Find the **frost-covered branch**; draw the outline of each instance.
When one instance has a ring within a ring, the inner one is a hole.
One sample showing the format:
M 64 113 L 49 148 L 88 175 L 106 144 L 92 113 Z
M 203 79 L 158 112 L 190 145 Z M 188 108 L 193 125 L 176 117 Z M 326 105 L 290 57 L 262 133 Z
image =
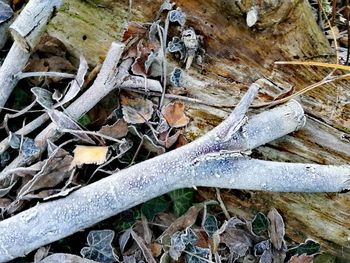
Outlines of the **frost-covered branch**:
M 37 43 L 39 42 L 41 33 L 45 30 L 45 27 L 53 12 L 59 8 L 64 0 L 30 0 L 17 18 L 10 27 L 11 34 L 14 39 L 20 46 L 24 50 L 28 52 L 32 52 Z
M 4 106 L 11 93 L 18 82 L 18 79 L 13 76 L 22 71 L 25 66 L 36 43 L 40 40 L 40 36 L 45 26 L 53 11 L 61 5 L 62 1 L 60 0 L 31 0 L 25 7 L 17 18 L 10 27 L 11 33 L 15 41 L 7 55 L 0 69 L 0 107 Z
M 26 254 L 39 247 L 60 239 L 143 202 L 160 195 L 179 188 L 188 188 L 194 186 L 209 186 L 240 189 L 248 189 L 278 191 L 285 191 L 334 192 L 343 190 L 349 187 L 350 171 L 350 165 L 338 166 L 331 166 L 269 162 L 251 159 L 245 156 L 244 152 L 301 128 L 305 121 L 304 114 L 300 104 L 295 101 L 291 101 L 286 104 L 247 119 L 245 113 L 259 86 L 254 83 L 241 102 L 227 120 L 198 140 L 172 151 L 127 168 L 106 178 L 82 188 L 62 199 L 41 204 L 10 218 L 0 222 L 0 261 L 6 261 Z

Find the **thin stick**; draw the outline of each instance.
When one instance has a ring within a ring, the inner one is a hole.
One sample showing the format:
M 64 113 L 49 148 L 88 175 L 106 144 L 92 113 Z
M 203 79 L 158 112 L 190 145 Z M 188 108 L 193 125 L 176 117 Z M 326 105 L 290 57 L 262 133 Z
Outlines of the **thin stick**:
M 21 72 L 17 74 L 16 73 L 15 77 L 18 80 L 25 79 L 23 78 L 38 77 L 52 77 L 69 78 L 75 78 L 75 76 L 76 75 L 67 73 L 59 72 Z

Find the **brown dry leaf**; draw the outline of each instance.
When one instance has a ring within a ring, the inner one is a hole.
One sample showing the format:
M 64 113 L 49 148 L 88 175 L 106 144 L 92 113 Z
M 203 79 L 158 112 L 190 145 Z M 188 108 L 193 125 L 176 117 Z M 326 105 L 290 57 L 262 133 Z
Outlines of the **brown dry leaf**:
M 133 124 L 139 124 L 144 123 L 149 120 L 151 119 L 153 112 L 153 104 L 150 100 L 134 96 L 132 96 L 134 97 L 121 95 L 121 101 L 123 116 L 124 120 L 128 123 Z
M 284 239 L 285 230 L 283 218 L 282 217 L 275 208 L 272 208 L 269 212 L 267 216 L 270 221 L 270 224 L 268 228 L 268 231 L 271 242 L 273 245 L 277 250 L 281 250 L 281 249 L 285 242 Z
M 187 144 L 188 144 L 188 140 L 186 138 L 183 134 L 180 134 L 177 141 L 176 142 L 175 147 L 178 148 Z
M 143 41 L 142 40 L 138 42 L 137 47 L 137 56 L 131 68 L 133 73 L 133 74 L 142 76 L 146 77 L 148 76 L 148 72 L 146 72 L 145 63 L 146 62 L 151 51 L 146 47 L 143 45 Z
M 34 51 L 37 54 L 42 58 L 45 57 L 49 57 L 53 56 L 64 57 L 66 56 L 67 50 L 64 44 L 58 39 L 47 34 L 44 34 L 41 38 Z
M 313 261 L 313 256 L 308 255 L 304 254 L 297 256 L 292 256 L 292 258 L 287 262 L 290 263 L 312 263 Z
M 145 243 L 145 242 L 141 237 L 137 235 L 137 233 L 132 230 L 131 231 L 131 235 L 132 237 L 135 241 L 141 250 L 143 254 L 146 261 L 146 262 L 153 263 L 157 263 L 157 262 L 154 258 L 151 251 L 150 250 Z
M 128 126 L 126 122 L 122 119 L 118 119 L 114 124 L 110 125 L 106 125 L 102 127 L 99 131 L 99 133 L 112 137 L 118 139 L 122 138 L 126 136 L 128 132 Z
M 72 167 L 84 164 L 94 164 L 99 165 L 105 162 L 107 157 L 108 147 L 104 146 L 89 146 L 77 145 L 74 151 L 74 158 L 71 164 L 71 168 Z
M 176 133 L 170 136 L 168 132 L 161 133 L 159 134 L 158 143 L 166 148 L 169 148 L 174 145 L 177 141 L 179 137 L 182 132 L 181 130 L 178 130 Z
M 131 39 L 132 38 L 136 38 L 136 37 L 140 38 L 144 38 L 147 37 L 148 33 L 148 32 L 147 28 L 138 23 L 134 22 L 129 22 L 127 30 L 123 33 L 122 41 L 125 42 Z
M 49 70 L 49 66 L 45 61 L 44 59 L 32 58 L 34 59 L 30 59 L 23 71 L 24 72 L 46 72 Z M 43 78 L 37 77 L 26 78 L 32 84 L 36 86 L 40 86 L 43 81 Z
M 233 259 L 236 259 L 240 257 L 245 256 L 250 247 L 252 247 L 252 242 L 251 237 L 248 232 L 244 231 L 245 230 L 235 228 L 235 226 L 232 227 L 228 226 L 225 231 L 221 236 L 221 242 L 226 244 L 230 251 Z
M 184 111 L 185 107 L 183 103 L 181 101 L 177 101 L 167 105 L 162 109 L 162 113 L 165 118 L 170 126 L 174 128 L 177 128 L 185 126 L 189 123 L 189 118 L 185 115 Z
M 73 158 L 66 151 L 62 149 L 58 149 L 55 154 L 46 159 L 40 171 L 37 173 L 25 184 L 21 188 L 18 193 L 18 197 L 16 198 L 22 199 L 30 193 L 37 190 L 54 187 L 68 178 L 71 173 L 71 168 L 70 166 Z
M 198 204 L 189 208 L 187 212 L 183 215 L 175 220 L 163 233 L 160 238 L 160 239 L 166 235 L 172 236 L 176 231 L 184 230 L 187 227 L 192 226 L 196 221 L 199 212 L 203 209 L 204 205 L 202 204 Z
M 292 86 L 291 88 L 275 97 L 274 100 L 278 100 L 291 96 L 293 93 L 294 95 L 295 90 L 295 86 Z
M 150 249 L 153 256 L 153 257 L 157 257 L 161 255 L 162 251 L 163 245 L 160 244 L 155 242 L 152 242 L 150 245 Z

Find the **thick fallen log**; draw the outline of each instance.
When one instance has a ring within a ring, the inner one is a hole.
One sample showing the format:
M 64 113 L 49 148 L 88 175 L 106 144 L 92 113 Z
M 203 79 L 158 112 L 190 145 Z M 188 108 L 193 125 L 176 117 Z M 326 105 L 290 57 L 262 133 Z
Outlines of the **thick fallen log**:
M 244 152 L 301 128 L 305 122 L 304 113 L 299 103 L 293 101 L 271 110 L 252 117 L 247 120 L 245 116 L 247 110 L 259 88 L 259 84 L 252 84 L 247 93 L 233 112 L 224 122 L 201 138 L 175 150 L 130 167 L 83 188 L 62 199 L 38 205 L 10 218 L 0 222 L 0 262 L 23 256 L 39 247 L 60 239 L 136 205 L 160 195 L 176 189 L 203 186 L 278 191 L 284 191 L 337 192 L 349 188 L 350 166 L 326 166 L 311 164 L 297 164 L 272 162 L 256 160 L 245 157 Z

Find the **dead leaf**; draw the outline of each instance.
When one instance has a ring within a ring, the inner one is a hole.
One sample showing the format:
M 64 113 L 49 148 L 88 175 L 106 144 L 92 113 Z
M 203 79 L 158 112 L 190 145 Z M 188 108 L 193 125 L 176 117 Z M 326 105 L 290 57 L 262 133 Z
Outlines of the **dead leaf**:
M 161 255 L 163 247 L 161 244 L 154 242 L 153 241 L 150 245 L 150 249 L 153 256 L 153 257 L 157 257 Z
M 295 91 L 295 86 L 290 87 L 287 91 L 286 91 L 280 94 L 273 99 L 275 100 L 279 100 L 287 97 L 292 95 Z
M 157 262 L 154 258 L 149 248 L 146 246 L 145 241 L 132 230 L 131 231 L 131 235 L 138 245 L 142 252 L 145 258 L 146 262 L 152 263 L 156 263 Z
M 288 262 L 289 263 L 312 263 L 314 257 L 310 255 L 302 254 L 303 255 L 296 256 L 296 255 L 291 258 Z
M 36 263 L 43 259 L 43 258 L 47 257 L 50 249 L 50 246 L 42 246 L 44 247 L 40 247 L 36 252 L 34 256 L 34 263 Z
M 173 235 L 176 231 L 178 231 L 186 229 L 186 227 L 192 226 L 196 221 L 199 212 L 203 209 L 204 205 L 202 204 L 198 204 L 189 208 L 187 212 L 183 215 L 175 220 L 163 233 L 159 239 L 162 240 L 162 239 L 165 235 L 169 235 L 169 236 Z
M 126 136 L 128 132 L 128 126 L 124 119 L 118 119 L 114 124 L 110 125 L 106 125 L 102 127 L 99 131 L 99 133 L 112 137 L 118 139 L 122 138 Z
M 129 131 L 133 134 L 138 136 L 141 140 L 141 142 L 145 148 L 146 149 L 151 152 L 159 155 L 164 153 L 165 152 L 165 148 L 159 145 L 155 142 L 156 140 L 145 134 L 141 134 L 137 129 L 135 126 L 131 125 L 129 127 Z
M 58 39 L 47 34 L 44 34 L 41 38 L 34 51 L 37 54 L 42 58 L 47 58 L 53 56 L 63 57 L 64 58 L 66 56 L 67 50 L 64 44 Z
M 147 36 L 148 35 L 148 31 L 146 27 L 145 27 L 139 23 L 133 22 L 129 22 L 127 30 L 123 33 L 122 41 L 125 42 L 133 38 L 143 38 Z
M 144 123 L 149 120 L 151 119 L 153 112 L 153 104 L 150 100 L 138 97 L 134 97 L 121 95 L 121 101 L 123 116 L 124 120 L 128 123 L 133 124 L 139 124 Z
M 143 233 L 144 239 L 147 245 L 151 243 L 152 237 L 152 233 L 150 227 L 149 227 L 147 218 L 142 214 L 141 215 L 141 220 L 143 228 Z
M 98 263 L 95 261 L 91 260 L 74 255 L 61 253 L 58 253 L 51 255 L 38 262 L 39 263 L 65 263 L 69 262 L 80 263 Z
M 80 58 L 80 63 L 78 71 L 76 76 L 75 79 L 70 82 L 68 90 L 61 101 L 54 106 L 57 107 L 62 105 L 70 101 L 76 97 L 76 96 L 80 91 L 83 85 L 85 76 L 87 72 L 88 68 L 88 65 L 86 60 L 82 55 Z
M 83 141 L 84 141 L 91 144 L 95 144 L 93 140 L 87 135 L 83 133 L 74 133 L 74 130 L 81 131 L 82 131 L 81 127 L 73 120 L 70 117 L 64 113 L 54 109 L 50 110 L 47 111 L 47 112 L 51 119 L 58 127 L 58 128 L 71 130 L 69 132 Z
M 158 139 L 158 143 L 168 149 L 169 148 L 175 144 L 179 137 L 182 132 L 181 130 L 177 130 L 176 133 L 170 136 L 169 137 L 169 132 L 160 133 Z
M 74 151 L 74 158 L 71 164 L 71 167 L 78 166 L 84 164 L 94 164 L 99 165 L 105 162 L 107 157 L 108 149 L 108 147 L 104 146 L 89 146 L 77 145 Z
M 170 127 L 177 128 L 185 126 L 189 123 L 189 118 L 185 115 L 184 111 L 185 107 L 183 103 L 181 101 L 177 101 L 167 105 L 162 109 L 162 113 L 165 118 L 170 126 Z
M 285 229 L 284 222 L 282 217 L 275 208 L 272 208 L 269 212 L 267 216 L 270 221 L 269 228 L 268 226 L 268 231 L 271 242 L 273 245 L 277 250 L 281 250 L 281 249 L 285 242 L 284 239 Z
M 234 226 L 233 227 L 227 226 L 226 230 L 225 231 L 221 236 L 221 242 L 225 244 L 230 250 L 232 258 L 235 259 L 246 255 L 250 247 L 252 247 L 253 243 L 252 244 L 251 236 L 245 231 L 241 229 L 239 229 Z
M 25 199 L 25 196 L 34 191 L 39 190 L 45 188 L 50 188 L 55 186 L 62 182 L 69 177 L 71 168 L 70 167 L 71 163 L 73 159 L 64 149 L 58 148 L 54 154 L 44 161 L 44 163 L 40 171 L 34 175 L 32 179 L 27 182 L 20 190 L 18 194 L 18 199 Z
M 148 59 L 148 57 L 151 52 L 148 48 L 143 45 L 143 41 L 141 40 L 140 40 L 137 45 L 137 56 L 131 68 L 133 74 L 145 77 L 149 76 L 145 66 L 145 63 Z

